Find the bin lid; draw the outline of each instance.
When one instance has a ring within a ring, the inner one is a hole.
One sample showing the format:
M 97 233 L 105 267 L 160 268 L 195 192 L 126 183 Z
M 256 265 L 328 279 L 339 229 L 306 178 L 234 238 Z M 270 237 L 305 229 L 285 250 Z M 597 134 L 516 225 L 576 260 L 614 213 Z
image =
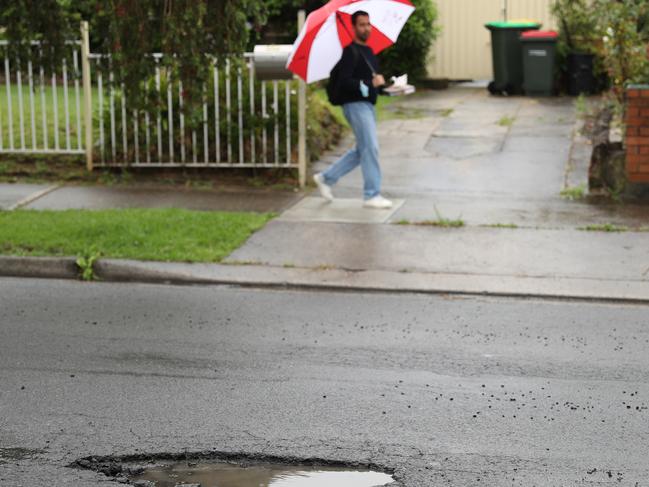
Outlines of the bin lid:
M 556 40 L 559 36 L 556 31 L 540 31 L 534 30 L 532 31 L 527 31 L 521 34 L 521 40 Z
M 485 25 L 489 29 L 538 29 L 543 25 L 539 22 L 527 20 L 517 20 L 515 21 L 502 21 L 490 22 Z

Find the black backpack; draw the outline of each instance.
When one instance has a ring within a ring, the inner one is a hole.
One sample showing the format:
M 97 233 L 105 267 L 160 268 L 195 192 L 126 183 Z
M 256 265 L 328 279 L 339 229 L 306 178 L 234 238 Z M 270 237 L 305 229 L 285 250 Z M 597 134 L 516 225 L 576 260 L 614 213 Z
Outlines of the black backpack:
M 326 88 L 328 99 L 331 104 L 335 106 L 341 106 L 344 102 L 344 97 L 340 85 L 340 67 L 342 60 L 342 56 L 340 61 L 335 65 L 330 74 L 329 81 Z M 352 45 L 352 51 L 354 54 L 354 65 L 358 62 L 359 51 Z

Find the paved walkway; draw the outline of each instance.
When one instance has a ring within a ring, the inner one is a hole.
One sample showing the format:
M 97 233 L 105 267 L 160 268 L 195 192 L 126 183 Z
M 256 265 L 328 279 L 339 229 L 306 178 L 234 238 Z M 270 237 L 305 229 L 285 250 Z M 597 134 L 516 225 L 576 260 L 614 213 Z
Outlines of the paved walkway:
M 570 187 L 587 186 L 591 146 L 580 134 L 572 98 L 533 99 L 517 97 L 509 98 L 495 98 L 487 96 L 486 89 L 455 88 L 447 91 L 434 92 L 407 99 L 397 106 L 404 112 L 424 115 L 419 119 L 391 120 L 380 123 L 381 160 L 384 174 L 384 192 L 389 196 L 407 200 L 390 221 L 408 220 L 413 222 L 440 218 L 461 219 L 470 225 L 514 224 L 527 227 L 573 227 L 596 223 L 614 223 L 619 225 L 640 226 L 649 222 L 648 206 L 604 203 L 594 200 L 568 201 L 560 197 L 561 191 Z M 358 172 L 341 181 L 334 194 L 343 198 L 359 198 L 362 177 Z M 316 165 L 317 170 L 323 169 L 354 143 L 350 137 L 341 147 L 331 152 Z
M 329 205 L 315 194 L 306 197 L 296 192 L 256 191 L 245 192 L 122 187 L 53 187 L 36 185 L 1 185 L 0 207 L 37 209 L 153 207 L 180 207 L 203 210 L 277 211 L 282 214 L 230 256 L 223 266 L 203 266 L 130 263 L 133 270 L 180 280 L 251 283 L 330 284 L 341 288 L 356 284 L 363 288 L 512 293 L 524 290 L 526 294 L 649 299 L 649 233 L 638 231 L 622 233 L 586 232 L 578 229 L 595 224 L 623 225 L 636 230 L 649 226 L 649 206 L 640 204 L 618 204 L 593 200 L 568 201 L 559 196 L 562 189 L 586 184 L 591 147 L 580 135 L 572 99 L 493 98 L 480 89 L 457 87 L 446 91 L 426 93 L 403 99 L 391 108 L 404 117 L 379 123 L 385 195 L 395 199 L 395 208 L 386 212 L 361 209 L 359 170 L 335 187 L 337 201 Z M 443 218 L 463 220 L 464 228 L 441 228 L 414 224 Z M 316 171 L 325 168 L 354 142 L 350 138 L 316 164 Z
M 0 183 L 0 210 L 12 210 L 17 208 L 26 207 L 33 201 L 43 196 L 49 192 L 56 189 L 57 185 L 23 184 L 4 184 Z
M 36 185 L 28 184 L 0 184 L 0 209 L 62 210 L 71 209 L 86 209 L 93 210 L 119 208 L 182 208 L 203 211 L 241 211 L 264 212 L 281 212 L 292 206 L 304 196 L 296 191 L 281 191 L 246 189 L 227 189 L 217 190 L 177 188 L 177 187 L 97 186 Z
M 388 290 L 391 282 L 417 282 L 422 289 L 439 284 L 440 288 L 494 291 L 531 289 L 549 295 L 554 287 L 562 295 L 619 297 L 645 295 L 649 300 L 649 232 L 608 233 L 582 231 L 589 225 L 613 224 L 637 229 L 649 226 L 649 206 L 611 203 L 593 200 L 569 201 L 559 196 L 563 189 L 587 184 L 591 146 L 581 135 L 572 99 L 493 98 L 481 90 L 460 87 L 404 99 L 396 108 L 404 113 L 418 114 L 420 118 L 384 121 L 380 125 L 381 160 L 384 171 L 384 193 L 398 201 L 394 211 L 377 213 L 359 211 L 361 180 L 360 170 L 341 181 L 334 194 L 342 199 L 331 206 L 315 196 L 305 199 L 253 237 L 226 261 L 286 268 L 309 269 L 335 269 L 372 274 Z M 411 224 L 442 219 L 463 220 L 465 227 L 458 229 L 415 225 Z M 327 166 L 354 143 L 349 139 L 315 166 L 317 171 Z

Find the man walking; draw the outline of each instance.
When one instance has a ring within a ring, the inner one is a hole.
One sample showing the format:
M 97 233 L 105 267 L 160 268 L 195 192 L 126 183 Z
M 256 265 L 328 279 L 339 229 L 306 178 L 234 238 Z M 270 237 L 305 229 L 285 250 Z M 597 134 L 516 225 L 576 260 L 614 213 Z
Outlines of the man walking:
M 372 29 L 368 12 L 358 11 L 352 15 L 352 23 L 354 31 L 354 41 L 343 50 L 343 54 L 338 66 L 338 81 L 339 96 L 345 116 L 352 128 L 356 139 L 356 147 L 348 152 L 324 172 L 315 175 L 314 180 L 322 196 L 328 200 L 333 201 L 332 187 L 342 177 L 360 165 L 364 181 L 364 206 L 368 208 L 387 209 L 392 207 L 392 202 L 381 196 L 381 172 L 379 164 L 379 151 L 376 124 L 375 106 L 379 88 L 385 84 L 384 77 L 378 73 L 379 67 L 377 58 L 367 45 Z

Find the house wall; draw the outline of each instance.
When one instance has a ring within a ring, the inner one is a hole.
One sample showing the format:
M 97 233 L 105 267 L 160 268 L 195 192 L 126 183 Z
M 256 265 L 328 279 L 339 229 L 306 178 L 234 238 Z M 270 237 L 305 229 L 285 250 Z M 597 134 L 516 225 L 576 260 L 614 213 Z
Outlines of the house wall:
M 489 79 L 493 77 L 490 33 L 484 26 L 487 22 L 503 20 L 503 6 L 507 3 L 507 18 L 511 20 L 520 19 L 528 19 L 537 20 L 543 23 L 543 29 L 555 29 L 556 24 L 550 13 L 551 0 L 436 0 L 439 13 L 439 21 L 442 31 L 432 50 L 428 71 L 431 78 L 442 79 Z

